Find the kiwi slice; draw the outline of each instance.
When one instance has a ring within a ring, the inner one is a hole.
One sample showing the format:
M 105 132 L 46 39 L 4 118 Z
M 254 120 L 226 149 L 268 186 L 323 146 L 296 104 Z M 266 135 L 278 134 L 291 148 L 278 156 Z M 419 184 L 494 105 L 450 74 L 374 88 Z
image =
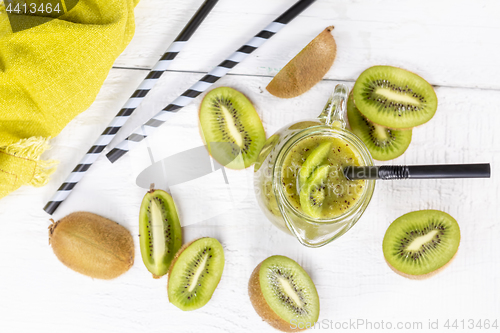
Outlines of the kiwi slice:
M 232 169 L 243 169 L 253 164 L 256 160 L 266 140 L 265 132 L 259 116 L 251 102 L 240 92 L 234 89 L 226 87 L 219 87 L 207 93 L 202 102 L 200 108 L 199 116 L 202 136 L 206 144 L 210 154 L 222 165 Z
M 330 165 L 324 165 L 317 168 L 310 177 L 305 183 L 300 190 L 300 204 L 303 212 L 308 215 L 314 218 L 318 218 L 321 216 L 322 206 L 324 200 L 326 195 L 327 187 L 325 183 L 330 169 Z
M 430 277 L 443 269 L 449 264 L 456 254 L 460 243 L 460 231 L 459 226 L 455 219 L 448 214 L 444 212 L 436 210 L 422 210 L 408 213 L 398 218 L 389 226 L 384 237 L 383 244 L 383 251 L 386 261 L 391 269 L 402 276 L 413 279 L 422 279 Z
M 353 89 L 353 93 L 354 101 L 359 111 L 371 121 L 382 126 L 399 129 L 408 129 L 422 124 L 430 120 L 434 115 L 437 109 L 437 98 L 433 88 L 429 83 L 419 76 L 403 69 L 389 66 L 375 66 L 367 69 L 357 79 Z
M 158 278 L 166 274 L 176 253 L 182 245 L 182 232 L 175 204 L 172 198 L 166 191 L 151 189 L 144 197 L 141 206 L 139 216 L 140 246 L 143 261 L 148 271 L 152 273 L 154 278 Z
M 323 79 L 325 75 L 332 66 L 336 56 L 336 44 L 331 32 L 334 26 L 328 27 L 316 37 L 279 72 L 273 79 L 266 88 L 272 95 L 282 98 L 291 98 L 296 97 L 306 92 Z
M 411 142 L 412 134 L 412 130 L 397 130 L 378 125 L 372 122 L 360 113 L 355 104 L 351 93 L 349 96 L 347 104 L 347 115 L 352 132 L 355 134 L 364 142 L 374 159 L 382 161 L 390 160 L 400 156 L 405 152 Z
M 332 142 L 324 142 L 314 149 L 306 159 L 301 168 L 299 174 L 299 185 L 302 186 L 311 175 L 316 168 L 323 164 L 332 148 Z
M 170 302 L 181 310 L 186 311 L 195 310 L 204 306 L 211 298 L 221 278 L 224 266 L 224 253 L 223 248 L 219 241 L 213 238 L 206 237 L 198 239 L 183 246 L 177 253 L 168 273 L 168 297 Z
M 276 329 L 286 332 L 301 331 L 299 328 L 312 327 L 318 320 L 320 308 L 319 299 L 315 285 L 309 276 L 301 266 L 293 260 L 284 256 L 275 255 L 268 258 L 261 262 L 254 270 L 250 278 L 248 288 L 250 299 L 255 310 L 261 317 L 264 320 Z

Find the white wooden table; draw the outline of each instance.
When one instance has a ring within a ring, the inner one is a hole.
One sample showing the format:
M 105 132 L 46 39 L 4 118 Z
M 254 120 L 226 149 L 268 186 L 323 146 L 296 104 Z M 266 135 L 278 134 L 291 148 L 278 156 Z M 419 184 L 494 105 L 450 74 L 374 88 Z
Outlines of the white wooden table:
M 404 331 L 429 332 L 429 322 L 439 321 L 439 331 L 466 332 L 494 331 L 467 328 L 473 320 L 500 321 L 500 189 L 497 175 L 500 171 L 500 85 L 500 2 L 492 0 L 418 1 L 320 0 L 216 84 L 234 87 L 245 93 L 255 103 L 268 135 L 287 123 L 317 115 L 337 82 L 352 86 L 358 75 L 369 66 L 383 64 L 399 66 L 418 73 L 434 85 L 439 99 L 438 113 L 430 122 L 414 130 L 412 144 L 404 155 L 391 163 L 412 164 L 492 162 L 492 178 L 488 180 L 444 180 L 379 182 L 368 210 L 352 230 L 338 240 L 320 249 L 309 249 L 271 225 L 257 207 L 250 182 L 240 188 L 244 200 L 237 203 L 236 208 L 184 228 L 185 242 L 207 235 L 218 238 L 225 247 L 226 265 L 222 279 L 211 301 L 203 309 L 184 313 L 167 302 L 166 278 L 153 280 L 141 261 L 138 243 L 138 210 L 145 191 L 135 185 L 135 168 L 146 161 L 134 161 L 141 153 L 131 154 L 113 166 L 102 156 L 53 218 L 58 219 L 73 211 L 86 210 L 111 218 L 131 230 L 136 242 L 136 262 L 129 272 L 112 281 L 93 280 L 68 269 L 57 260 L 48 244 L 49 217 L 42 207 L 200 5 L 203 0 L 142 0 L 136 9 L 136 37 L 116 62 L 92 107 L 72 121 L 52 143 L 54 148 L 43 157 L 59 159 L 61 163 L 49 184 L 42 188 L 23 187 L 0 201 L 0 332 L 270 332 L 275 331 L 257 316 L 247 296 L 247 281 L 254 267 L 268 256 L 279 254 L 293 258 L 307 270 L 316 284 L 321 300 L 320 320 L 324 329 L 344 326 L 339 331 L 364 331 L 369 325 L 349 326 L 350 322 L 371 321 L 374 329 L 390 322 L 394 331 L 398 323 L 422 323 L 422 328 Z M 292 4 L 294 0 L 221 0 L 179 57 L 124 130 L 131 129 L 167 104 Z M 461 225 L 462 239 L 458 255 L 453 263 L 439 275 L 424 281 L 407 280 L 392 272 L 384 262 L 381 246 L 386 227 L 401 214 L 420 209 L 438 209 L 450 213 Z M 306 94 L 291 100 L 281 100 L 264 91 L 272 76 L 325 27 L 333 24 L 339 53 L 334 65 L 323 81 Z M 199 98 L 148 140 L 157 156 L 164 157 L 202 144 L 197 125 Z M 197 200 L 180 202 L 181 217 L 196 207 L 198 200 L 216 200 L 220 194 L 215 190 L 196 194 Z M 458 329 L 444 327 L 447 319 L 458 320 Z M 251 169 L 242 172 L 251 181 Z

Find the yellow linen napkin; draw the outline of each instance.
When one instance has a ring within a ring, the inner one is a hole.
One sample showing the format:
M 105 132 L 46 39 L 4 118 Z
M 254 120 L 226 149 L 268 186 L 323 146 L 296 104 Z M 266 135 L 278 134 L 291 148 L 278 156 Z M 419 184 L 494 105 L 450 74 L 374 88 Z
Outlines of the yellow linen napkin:
M 23 15 L 7 14 L 8 3 L 15 0 L 0 0 L 0 198 L 25 184 L 41 186 L 47 183 L 48 177 L 54 170 L 55 161 L 41 161 L 40 156 L 48 147 L 48 140 L 60 133 L 66 124 L 78 114 L 87 109 L 93 102 L 115 60 L 130 41 L 134 32 L 134 8 L 139 0 L 71 0 L 75 4 L 65 7 L 60 17 L 54 18 L 42 13 Z M 64 4 L 65 0 L 38 0 L 29 2 Z

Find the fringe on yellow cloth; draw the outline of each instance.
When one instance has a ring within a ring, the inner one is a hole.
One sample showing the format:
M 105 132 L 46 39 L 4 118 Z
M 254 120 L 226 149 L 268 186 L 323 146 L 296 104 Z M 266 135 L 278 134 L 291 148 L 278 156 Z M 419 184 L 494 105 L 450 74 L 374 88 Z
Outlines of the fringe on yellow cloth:
M 45 185 L 49 180 L 50 175 L 55 172 L 56 166 L 59 162 L 55 160 L 40 160 L 40 156 L 47 150 L 50 149 L 49 140 L 51 138 L 35 137 L 30 137 L 32 138 L 23 139 L 13 144 L 4 147 L 0 147 L 0 150 L 6 154 L 19 158 L 30 160 L 36 162 L 36 166 L 34 168 L 33 177 L 27 184 L 37 187 Z
M 7 13 L 4 5 L 13 2 L 0 0 L 0 199 L 24 185 L 42 186 L 48 182 L 49 175 L 54 172 L 55 161 L 41 160 L 40 155 L 49 147 L 47 139 L 57 136 L 66 125 L 78 114 L 89 108 L 94 101 L 115 60 L 133 38 L 135 24 L 134 9 L 139 0 L 66 0 L 62 2 L 58 0 L 30 0 L 29 3 L 58 4 L 65 4 L 65 10 L 58 14 L 45 12 L 29 13 Z

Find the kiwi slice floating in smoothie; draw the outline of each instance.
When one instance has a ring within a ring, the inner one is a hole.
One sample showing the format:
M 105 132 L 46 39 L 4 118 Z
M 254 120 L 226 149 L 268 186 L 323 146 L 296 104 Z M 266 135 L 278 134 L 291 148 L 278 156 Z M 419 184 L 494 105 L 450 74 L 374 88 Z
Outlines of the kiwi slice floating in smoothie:
M 302 186 L 309 178 L 315 169 L 319 167 L 322 163 L 323 164 L 332 148 L 332 143 L 328 141 L 322 143 L 312 151 L 303 164 L 299 173 L 299 186 Z
M 353 93 L 354 101 L 359 111 L 372 122 L 387 127 L 399 129 L 408 129 L 422 124 L 430 120 L 434 115 L 437 109 L 437 97 L 432 86 L 429 83 L 419 76 L 403 69 L 389 66 L 375 66 L 367 69 L 357 79 L 353 89 Z
M 327 187 L 326 180 L 328 178 L 328 174 L 330 170 L 330 165 L 322 165 L 315 170 L 310 177 L 305 183 L 300 190 L 300 201 L 301 207 L 304 213 L 314 218 L 320 218 L 322 209 L 323 202 L 326 196 Z
M 459 246 L 461 236 L 459 226 L 455 219 L 448 214 L 444 212 L 436 210 L 423 210 L 405 214 L 394 221 L 387 230 L 383 242 L 383 251 L 386 261 L 391 269 L 402 276 L 413 279 L 425 279 L 435 274 L 443 269 L 449 264 L 456 254 Z
M 378 125 L 369 120 L 361 114 L 354 103 L 351 92 L 349 96 L 347 104 L 347 115 L 352 132 L 355 134 L 364 142 L 374 159 L 382 161 L 390 160 L 400 156 L 408 149 L 412 136 L 412 130 L 397 130 Z
M 251 102 L 240 92 L 234 89 L 226 87 L 219 87 L 207 93 L 202 102 L 200 108 L 199 117 L 202 137 L 211 155 L 222 165 L 232 169 L 243 169 L 248 167 L 255 162 L 266 140 L 265 132 L 259 116 Z
M 261 318 L 276 329 L 286 332 L 295 332 L 307 327 L 312 327 L 318 320 L 320 308 L 319 298 L 315 285 L 305 270 L 296 262 L 288 257 L 276 255 L 266 259 L 255 268 L 250 278 L 248 286 L 248 291 L 252 305 Z

